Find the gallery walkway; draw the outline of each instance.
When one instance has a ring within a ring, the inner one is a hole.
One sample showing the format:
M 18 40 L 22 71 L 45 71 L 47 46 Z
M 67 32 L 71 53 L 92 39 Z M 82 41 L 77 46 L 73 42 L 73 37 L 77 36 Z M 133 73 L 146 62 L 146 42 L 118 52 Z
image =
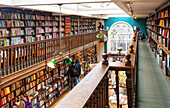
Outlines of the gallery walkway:
M 170 87 L 164 75 L 161 70 L 161 69 L 157 63 L 153 53 L 152 52 L 147 42 L 143 41 L 144 42 L 139 42 L 138 63 L 138 84 L 137 88 L 138 92 L 137 97 L 137 108 L 170 108 Z

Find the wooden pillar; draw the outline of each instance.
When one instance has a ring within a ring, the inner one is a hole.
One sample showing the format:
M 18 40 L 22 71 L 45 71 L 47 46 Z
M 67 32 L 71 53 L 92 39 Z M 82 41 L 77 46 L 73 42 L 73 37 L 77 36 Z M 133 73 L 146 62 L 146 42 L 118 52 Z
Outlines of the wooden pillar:
M 109 82 L 108 71 L 105 76 L 105 87 L 106 93 L 105 91 L 106 95 L 105 93 L 106 103 L 105 108 L 110 108 L 109 103 Z
M 126 82 L 127 93 L 128 101 L 128 108 L 132 108 L 133 104 L 133 93 L 132 84 L 133 86 L 132 77 L 132 70 L 127 70 L 126 73 L 127 77 Z
M 117 100 L 117 108 L 119 108 L 119 79 L 118 72 L 119 71 L 115 70 L 116 76 L 116 88 Z

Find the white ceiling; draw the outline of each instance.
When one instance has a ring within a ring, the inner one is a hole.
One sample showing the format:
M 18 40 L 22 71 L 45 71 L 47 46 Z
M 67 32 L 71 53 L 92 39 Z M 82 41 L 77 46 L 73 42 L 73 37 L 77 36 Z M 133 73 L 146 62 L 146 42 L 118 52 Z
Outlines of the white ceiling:
M 60 12 L 59 7 L 57 4 L 63 4 L 61 7 L 61 12 L 66 14 L 70 14 L 79 15 L 96 17 L 100 18 L 117 17 L 127 17 L 131 16 L 131 15 L 127 8 L 126 4 L 129 3 L 132 9 L 135 13 L 135 15 L 137 18 L 142 17 L 146 17 L 151 13 L 155 13 L 155 9 L 165 1 L 167 0 L 0 0 L 0 6 L 7 6 L 23 8 L 34 9 L 34 10 L 49 11 L 55 13 Z
M 127 11 L 128 10 L 124 8 L 126 7 L 125 5 L 128 3 L 130 3 L 130 5 L 132 9 L 135 13 L 135 15 L 137 18 L 142 17 L 148 17 L 150 13 L 154 13 L 156 12 L 155 9 L 160 6 L 163 2 L 168 1 L 166 0 L 118 0 L 116 1 L 121 1 L 124 5 L 124 6 L 120 5 L 122 6 L 119 6 L 121 3 L 117 4 L 117 5 L 122 8 L 126 13 Z

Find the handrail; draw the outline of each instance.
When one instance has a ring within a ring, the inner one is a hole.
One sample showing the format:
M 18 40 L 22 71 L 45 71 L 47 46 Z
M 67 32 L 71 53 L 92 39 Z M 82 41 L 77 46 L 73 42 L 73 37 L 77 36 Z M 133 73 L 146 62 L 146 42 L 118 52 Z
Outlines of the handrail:
M 135 34 L 132 41 L 129 49 L 127 53 L 126 59 L 125 61 L 121 63 L 114 62 L 108 62 L 106 59 L 95 66 L 86 77 L 61 100 L 55 107 L 56 108 L 92 108 L 92 107 L 96 108 L 100 108 L 109 107 L 108 94 L 108 87 L 109 83 L 108 78 L 108 71 L 110 70 L 114 70 L 116 73 L 116 81 L 117 101 L 117 108 L 119 108 L 119 79 L 118 72 L 121 71 L 126 71 L 127 78 L 126 83 L 127 92 L 128 102 L 128 107 L 131 108 L 134 106 L 135 106 L 135 97 L 134 99 L 136 92 L 136 83 L 137 63 L 137 55 L 138 51 L 137 46 L 138 46 L 137 41 L 136 34 Z M 107 56 L 103 56 L 103 58 L 106 57 L 107 59 Z M 130 54 L 131 56 L 131 57 L 129 56 Z
M 1 65 L 0 69 L 2 73 L 1 74 L 2 78 L 3 78 L 21 70 L 29 68 L 36 65 L 37 64 L 44 62 L 47 60 L 59 55 L 60 51 L 64 52 L 69 51 L 79 46 L 81 46 L 97 40 L 96 35 L 99 31 L 95 31 L 95 32 L 80 34 L 71 36 L 61 37 L 61 46 L 60 43 L 60 38 L 56 38 L 38 41 L 29 43 L 25 43 L 17 45 L 8 46 L 2 47 L 0 48 L 1 54 L 0 56 L 1 60 Z
M 83 80 L 82 78 L 82 81 L 77 85 L 76 86 L 76 87 L 72 89 L 68 95 L 54 108 L 83 108 L 83 107 L 86 103 L 90 97 L 93 92 L 99 84 L 103 78 L 106 74 L 109 67 L 110 66 L 102 65 L 102 62 L 101 62 L 93 69 L 92 70 Z

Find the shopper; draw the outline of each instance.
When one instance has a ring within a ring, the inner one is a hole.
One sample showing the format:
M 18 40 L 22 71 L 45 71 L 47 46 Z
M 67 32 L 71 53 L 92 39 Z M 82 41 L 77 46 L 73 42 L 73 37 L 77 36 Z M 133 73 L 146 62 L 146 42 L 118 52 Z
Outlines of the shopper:
M 78 72 L 77 79 L 77 83 L 81 82 L 80 81 L 81 73 L 81 65 L 78 59 L 76 59 L 76 62 L 75 62 L 78 67 Z
M 139 26 L 137 29 L 137 35 L 139 40 L 141 40 L 141 34 Z
M 100 22 L 99 23 L 98 30 L 103 30 L 104 28 L 103 24 Z
M 71 79 L 71 90 L 73 87 L 73 83 L 76 87 L 77 83 L 78 70 L 78 66 L 73 62 L 71 62 L 71 66 L 69 66 L 69 69 L 67 73 L 70 75 Z
M 20 97 L 22 99 L 18 102 L 15 102 L 15 105 L 17 105 L 12 108 L 33 108 L 30 102 L 29 103 L 29 99 L 27 95 L 26 96 L 22 90 L 20 93 Z

